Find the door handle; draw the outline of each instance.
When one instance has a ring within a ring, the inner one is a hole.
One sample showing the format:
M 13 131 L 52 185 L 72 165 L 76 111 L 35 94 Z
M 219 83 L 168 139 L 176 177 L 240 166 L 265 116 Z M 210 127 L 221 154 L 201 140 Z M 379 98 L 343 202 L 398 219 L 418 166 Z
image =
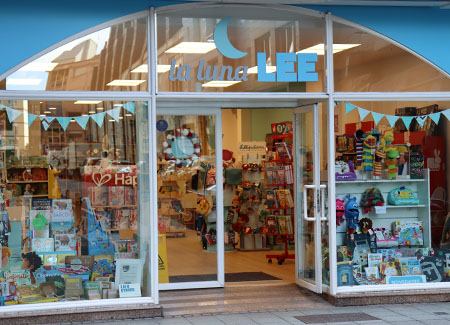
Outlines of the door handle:
M 321 210 L 319 216 L 320 214 L 320 221 L 327 221 L 328 219 L 325 214 L 325 190 L 327 186 L 324 184 L 320 184 L 321 204 Z
M 316 186 L 314 185 L 304 185 L 303 190 L 303 206 L 304 214 L 303 216 L 304 220 L 309 221 L 314 221 L 316 220 L 315 216 L 311 218 L 312 217 L 308 217 L 307 200 L 307 190 L 310 189 L 314 189 L 314 200 L 316 200 Z M 315 202 L 314 204 L 314 211 L 315 209 Z

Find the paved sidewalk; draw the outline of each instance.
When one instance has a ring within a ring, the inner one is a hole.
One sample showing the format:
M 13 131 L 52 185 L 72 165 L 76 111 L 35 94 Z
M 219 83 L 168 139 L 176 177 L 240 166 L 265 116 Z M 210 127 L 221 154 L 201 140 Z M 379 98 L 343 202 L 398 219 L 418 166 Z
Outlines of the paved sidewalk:
M 183 325 L 183 324 L 206 325 L 231 325 L 262 324 L 266 325 L 277 324 L 333 324 L 337 325 L 350 324 L 368 325 L 389 324 L 398 324 L 413 325 L 417 324 L 446 325 L 450 325 L 450 302 L 448 303 L 415 304 L 380 305 L 349 307 L 336 307 L 332 306 L 325 308 L 309 308 L 290 310 L 273 310 L 261 312 L 247 312 L 216 314 L 188 315 L 172 317 L 115 321 L 72 323 L 73 324 L 97 324 L 127 325 L 130 324 L 137 325 L 146 324 L 150 325 L 165 324 Z M 303 322 L 297 318 L 298 316 Z

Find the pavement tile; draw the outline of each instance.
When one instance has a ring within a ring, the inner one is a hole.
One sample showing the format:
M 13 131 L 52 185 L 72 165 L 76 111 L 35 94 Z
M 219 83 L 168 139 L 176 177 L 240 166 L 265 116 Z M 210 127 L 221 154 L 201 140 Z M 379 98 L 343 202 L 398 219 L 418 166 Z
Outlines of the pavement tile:
M 155 320 L 145 319 L 136 319 L 132 320 L 127 320 L 126 323 L 128 325 L 156 325 L 160 324 Z M 115 323 L 113 324 L 115 325 Z
M 448 325 L 450 323 L 449 320 L 445 319 L 440 319 L 438 320 L 422 320 L 420 321 L 424 324 L 431 325 Z
M 389 324 L 398 325 L 422 325 L 424 324 L 418 321 L 393 321 L 388 323 L 391 323 Z
M 184 318 L 180 317 L 172 317 L 170 318 L 159 319 L 157 320 L 158 324 L 170 325 L 187 324 L 193 324 Z
M 356 321 L 355 323 L 359 324 L 360 325 L 382 325 L 389 324 L 388 322 L 381 320 L 368 320 L 366 321 Z
M 273 313 L 267 312 L 261 312 L 259 313 L 250 313 L 246 315 L 248 317 L 259 324 L 274 323 L 276 323 L 278 321 L 283 322 L 283 319 L 279 317 Z
M 415 314 L 409 315 L 409 317 L 415 320 L 420 320 L 418 321 L 425 320 L 434 320 L 445 319 L 440 315 L 438 315 L 430 313 L 423 313 L 421 314 Z
M 395 314 L 397 315 L 379 315 L 373 316 L 383 320 L 384 320 L 390 323 L 396 322 L 407 321 L 412 321 L 412 319 L 403 315 Z
M 184 318 L 191 324 L 200 325 L 222 325 L 225 323 L 223 322 L 214 316 L 194 316 L 192 317 L 188 317 Z
M 254 324 L 259 324 L 245 315 L 247 314 L 233 314 L 231 315 L 217 315 L 216 317 L 225 324 L 229 325 Z

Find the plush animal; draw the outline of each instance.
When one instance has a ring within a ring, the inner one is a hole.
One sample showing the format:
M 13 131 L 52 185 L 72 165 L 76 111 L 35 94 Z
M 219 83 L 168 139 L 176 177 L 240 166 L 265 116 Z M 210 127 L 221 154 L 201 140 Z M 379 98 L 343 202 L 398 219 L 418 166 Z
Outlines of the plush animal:
M 374 170 L 373 175 L 376 176 L 381 176 L 382 171 L 384 163 L 384 159 L 386 158 L 386 155 L 384 147 L 381 145 L 376 149 L 375 153 L 375 157 Z
M 372 220 L 368 218 L 363 218 L 359 221 L 359 225 L 360 231 L 364 234 L 368 234 L 369 232 L 369 230 L 371 230 L 373 225 Z
M 335 177 L 336 181 L 352 181 L 357 179 L 356 172 L 355 174 L 353 162 L 349 159 L 348 163 L 344 161 L 337 161 L 335 164 Z
M 364 191 L 361 197 L 360 206 L 364 211 L 364 213 L 368 213 L 372 211 L 374 206 L 383 206 L 384 204 L 384 199 L 380 190 L 376 188 L 371 188 Z
M 345 220 L 344 215 L 345 217 L 345 204 L 344 206 L 345 201 L 340 199 L 336 199 L 336 220 L 337 226 L 340 226 Z
M 357 162 L 357 166 L 361 166 L 363 162 L 363 143 L 365 135 L 363 131 L 360 129 L 355 132 L 355 147 Z
M 351 234 L 355 232 L 358 226 L 359 218 L 359 205 L 358 205 L 356 197 L 352 197 L 351 199 L 349 195 L 346 196 L 347 202 L 345 205 L 345 218 L 347 223 L 348 233 Z
M 392 145 L 390 145 L 386 147 L 386 163 L 385 161 L 388 171 L 388 178 L 391 179 L 396 179 L 397 174 L 398 170 L 397 165 L 397 159 L 399 155 L 399 151 L 397 150 L 396 146 Z

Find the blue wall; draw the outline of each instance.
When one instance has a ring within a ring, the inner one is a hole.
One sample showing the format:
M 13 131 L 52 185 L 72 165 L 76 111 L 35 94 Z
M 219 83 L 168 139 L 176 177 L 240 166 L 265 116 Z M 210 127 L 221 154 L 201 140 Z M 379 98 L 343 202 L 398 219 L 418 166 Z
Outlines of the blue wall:
M 89 28 L 116 18 L 148 9 L 147 7 L 178 4 L 174 1 L 162 1 L 140 0 L 115 1 L 95 0 L 59 1 L 53 0 L 45 1 L 24 0 L 20 1 L 10 1 L 0 4 L 0 20 L 2 24 L 0 31 L 0 39 L 2 43 L 2 50 L 0 54 L 0 75 L 40 51 L 64 39 Z M 309 6 L 309 8 L 324 12 L 329 11 L 338 16 L 365 26 L 389 37 L 401 43 L 425 57 L 450 74 L 450 10 L 443 10 L 436 8 L 378 7 L 324 6 Z

